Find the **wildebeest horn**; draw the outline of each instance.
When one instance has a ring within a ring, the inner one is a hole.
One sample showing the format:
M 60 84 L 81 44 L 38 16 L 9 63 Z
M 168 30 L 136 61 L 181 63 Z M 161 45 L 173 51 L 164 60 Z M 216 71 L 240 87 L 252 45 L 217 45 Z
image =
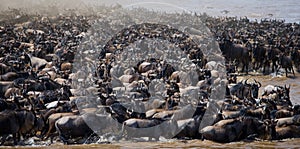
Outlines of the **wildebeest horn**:
M 259 89 L 261 87 L 261 83 L 257 81 L 256 80 L 255 78 L 254 80 L 258 85 Z
M 289 89 L 290 88 L 290 84 L 288 87 L 285 83 L 285 87 L 284 85 L 285 89 Z
M 245 82 L 246 85 L 250 85 L 251 84 L 247 83 L 248 79 L 246 79 Z

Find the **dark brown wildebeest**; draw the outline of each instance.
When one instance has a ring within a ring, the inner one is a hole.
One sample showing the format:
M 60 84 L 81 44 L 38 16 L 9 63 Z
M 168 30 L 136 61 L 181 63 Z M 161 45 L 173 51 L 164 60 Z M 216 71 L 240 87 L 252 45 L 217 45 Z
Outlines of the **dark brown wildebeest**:
M 276 120 L 278 120 L 277 125 L 277 127 L 282 127 L 292 125 L 299 125 L 300 123 L 300 115 L 295 115 L 291 117 L 280 118 Z
M 6 137 L 10 134 L 14 135 L 13 136 L 14 144 L 17 144 L 17 141 L 20 139 L 17 139 L 17 135 L 19 134 L 19 135 L 28 133 L 34 128 L 36 117 L 31 111 L 24 110 L 22 111 L 18 111 L 7 110 L 0 112 L 0 136 L 2 136 L 1 144 L 2 144 L 6 141 Z
M 164 136 L 166 138 L 170 138 L 174 136 L 178 130 L 178 128 L 177 123 L 175 119 L 171 118 L 171 120 L 164 121 L 156 119 L 129 119 L 125 121 L 124 121 L 123 125 L 122 132 L 127 134 L 126 136 L 127 138 L 131 138 L 148 137 L 149 141 L 150 140 L 153 138 L 158 141 L 160 136 Z
M 300 50 L 298 50 L 294 49 L 291 53 L 291 58 L 293 62 L 293 63 L 297 70 L 298 71 L 300 72 Z
M 85 122 L 82 116 L 77 115 L 74 115 L 70 116 L 65 116 L 57 120 L 55 123 L 56 130 L 59 134 L 60 139 L 66 144 L 68 144 L 72 143 L 69 139 L 81 137 L 85 137 L 85 138 L 89 136 L 93 133 L 93 131 Z
M 268 50 L 267 48 L 267 60 L 270 62 L 272 62 L 272 67 L 271 65 L 272 71 L 272 72 L 276 72 L 277 67 L 277 63 L 279 59 L 279 56 L 281 52 L 278 48 L 274 48 L 272 45 Z
M 283 106 L 293 106 L 293 105 L 290 99 L 290 94 L 289 96 L 290 92 L 290 84 L 289 86 L 285 85 L 282 92 L 282 96 L 280 102 L 279 100 L 279 104 L 281 104 Z
M 293 63 L 291 57 L 287 56 L 283 54 L 280 54 L 279 59 L 279 67 L 276 72 L 276 74 L 277 74 L 280 68 L 284 68 L 285 70 L 286 76 L 287 78 L 288 74 L 287 76 L 288 70 L 292 72 L 295 77 L 295 75 L 293 67 Z
M 200 115 L 198 115 L 193 118 L 182 120 L 177 121 L 177 124 L 180 131 L 175 137 L 178 138 L 195 138 L 199 139 L 201 138 L 198 129 L 199 131 L 199 128 L 202 116 Z
M 237 82 L 237 75 L 235 74 L 228 74 L 227 76 L 228 84 L 236 84 Z
M 239 44 L 235 44 L 230 41 L 231 40 L 226 39 L 221 43 L 220 44 L 220 49 L 221 49 L 223 54 L 227 60 L 233 62 L 235 59 L 237 63 L 238 66 L 241 62 L 242 64 L 242 72 L 246 71 L 247 74 L 248 72 L 248 67 L 251 60 L 250 50 L 244 46 Z
M 140 137 L 149 137 L 149 140 L 151 140 L 151 138 L 156 138 L 154 139 L 159 140 L 159 138 L 162 134 L 158 132 L 160 131 L 155 132 L 153 131 L 154 129 L 150 132 L 149 130 L 151 130 L 148 128 L 158 125 L 163 122 L 160 120 L 154 119 L 150 120 L 146 119 L 129 119 L 125 121 L 124 120 L 122 131 L 124 134 L 126 130 L 127 136 L 125 137 L 129 138 Z M 140 131 L 143 129 L 145 129 L 144 131 Z M 143 128 L 141 129 L 139 131 L 139 128 Z M 142 133 L 143 132 L 145 133 Z
M 244 117 L 240 119 L 234 119 L 222 120 L 218 122 L 212 126 L 208 126 L 202 129 L 200 132 L 202 135 L 203 139 L 213 140 L 213 141 L 226 143 L 227 142 L 238 141 L 246 138 L 252 135 L 257 135 L 258 138 L 263 139 L 272 139 L 272 132 L 273 134 L 275 130 L 275 126 L 273 123 L 269 123 L 261 121 L 259 119 L 251 117 Z
M 294 138 L 299 138 L 300 136 L 300 126 L 298 125 L 288 125 L 290 126 L 282 127 L 276 127 L 276 139 L 280 139 L 279 140 L 281 139 Z
M 69 112 L 67 113 L 57 113 L 51 114 L 48 118 L 46 123 L 48 124 L 48 130 L 45 135 L 44 139 L 48 139 L 46 138 L 51 137 L 51 141 L 52 143 L 53 139 L 54 134 L 53 134 L 55 130 L 55 122 L 59 119 L 65 116 L 69 116 L 76 115 L 76 113 L 73 113 Z
M 289 117 L 293 116 L 293 112 L 289 110 L 285 109 L 281 109 L 277 111 L 276 110 L 275 117 L 276 118 L 278 118 L 276 119 L 281 118 Z
M 254 83 L 249 83 L 247 82 L 248 80 L 249 79 L 245 80 L 245 92 L 248 93 L 249 93 L 247 97 L 247 94 L 244 96 L 248 98 L 250 97 L 251 98 L 256 98 L 254 99 L 258 98 L 259 88 L 261 87 L 261 83 L 257 81 L 254 79 Z
M 56 82 L 55 83 L 52 79 L 48 78 L 41 78 L 38 80 L 32 80 L 27 79 L 22 82 L 26 83 L 23 85 L 25 85 L 24 90 L 25 88 L 26 92 L 31 91 L 38 91 L 53 90 L 60 89 L 62 86 Z
M 242 132 L 242 122 L 236 119 L 229 119 L 227 120 L 222 120 L 218 122 L 212 126 L 208 126 L 202 129 L 201 129 L 200 133 L 204 139 L 212 140 L 218 142 L 230 142 L 238 140 L 240 136 L 239 137 L 240 132 Z
M 12 69 L 10 67 L 2 63 L 0 63 L 0 75 L 2 75 L 10 71 Z
M 266 48 L 261 45 L 255 45 L 255 47 L 254 47 L 252 52 L 253 64 L 253 69 L 256 70 L 261 69 L 259 68 L 263 67 L 263 73 L 265 73 L 265 69 L 268 64 L 268 62 L 266 58 L 267 54 L 267 52 Z
M 14 144 L 17 144 L 17 133 L 19 132 L 20 128 L 20 124 L 18 123 L 19 119 L 14 111 L 2 111 L 0 114 L 0 127 L 1 125 L 0 135 L 2 136 L 1 145 L 6 141 L 6 137 L 10 134 L 14 135 L 13 136 L 14 142 Z
M 249 116 L 257 118 L 261 120 L 265 119 L 269 119 L 270 117 L 270 108 L 269 110 L 268 106 L 260 106 L 262 107 L 258 107 L 252 108 L 250 107 L 245 110 L 245 116 Z
M 0 75 L 0 81 L 12 81 L 18 78 L 22 78 L 20 77 L 25 78 L 26 78 L 30 75 L 27 73 L 20 73 L 12 72 L 8 72 L 2 75 Z
M 92 135 L 95 131 L 98 133 L 102 132 L 101 131 L 109 126 L 113 127 L 115 123 L 109 115 L 103 115 L 92 113 L 86 113 L 82 115 L 79 115 L 65 116 L 59 119 L 55 122 L 55 126 L 60 138 L 63 142 L 67 144 L 74 143 L 81 143 L 77 139 L 83 139 L 84 142 L 90 135 Z M 76 139 L 77 141 L 72 140 Z
M 14 85 L 15 87 L 14 82 L 10 81 L 0 81 L 0 97 L 5 98 L 4 95 L 6 91 L 10 88 L 14 87 Z

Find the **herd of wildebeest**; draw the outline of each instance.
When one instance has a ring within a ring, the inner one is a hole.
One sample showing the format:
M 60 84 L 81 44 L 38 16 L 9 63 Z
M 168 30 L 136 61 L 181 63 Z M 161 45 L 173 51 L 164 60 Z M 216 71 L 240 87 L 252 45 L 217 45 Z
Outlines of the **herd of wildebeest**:
M 254 79 L 247 79 L 237 82 L 237 75 L 241 72 L 260 72 L 264 74 L 273 73 L 277 74 L 284 68 L 286 75 L 290 72 L 295 76 L 294 68 L 299 71 L 300 57 L 300 25 L 296 23 L 287 23 L 281 20 L 269 20 L 251 21 L 247 18 L 221 17 L 216 18 L 202 15 L 203 20 L 211 31 L 218 43 L 226 62 L 227 80 L 225 84 L 223 100 L 215 101 L 218 110 L 212 117 L 213 121 L 211 125 L 200 129 L 200 124 L 209 105 L 213 82 L 212 78 L 217 75 L 210 67 L 199 47 L 183 32 L 165 25 L 146 23 L 132 26 L 123 30 L 106 44 L 99 55 L 99 66 L 95 74 L 97 78 L 95 90 L 99 91 L 99 105 L 103 106 L 106 113 L 113 119 L 122 125 L 122 137 L 126 138 L 135 137 L 149 137 L 158 140 L 162 136 L 184 139 L 205 139 L 220 142 L 228 142 L 246 140 L 276 140 L 300 137 L 300 105 L 294 105 L 290 99 L 290 86 L 269 85 L 261 89 L 262 84 Z M 78 110 L 76 105 L 75 90 L 71 88 L 71 83 L 78 72 L 72 72 L 73 64 L 76 51 L 84 36 L 91 26 L 90 20 L 95 19 L 94 16 L 85 16 L 77 15 L 45 17 L 38 15 L 17 18 L 0 24 L 0 131 L 1 145 L 24 144 L 25 140 L 32 138 L 36 141 L 54 140 L 66 143 L 84 143 L 94 132 L 83 120 L 92 117 L 97 117 L 97 109 L 89 108 Z M 135 93 L 128 97 L 138 98 L 141 103 L 147 102 L 146 112 L 137 112 L 126 108 L 113 96 L 115 91 L 110 84 L 114 73 L 111 64 L 114 59 L 113 55 L 124 46 L 144 38 L 160 38 L 174 44 L 186 52 L 189 57 L 199 68 L 197 72 L 197 80 L 190 89 L 199 89 L 199 97 L 192 106 L 181 107 L 182 78 L 180 78 L 182 72 L 177 71 L 173 66 L 158 59 L 149 58 L 140 62 L 132 69 L 123 70 L 124 75 L 117 77 Z M 166 96 L 155 102 L 149 103 L 150 93 L 149 94 L 150 82 L 155 79 L 164 81 L 166 86 L 153 86 L 166 89 Z M 164 128 L 149 136 L 145 134 L 130 134 L 130 128 L 145 128 L 158 125 L 164 122 L 168 122 Z M 173 129 L 180 128 L 180 132 L 166 136 Z M 189 113 L 192 108 L 194 113 L 188 118 L 182 115 Z

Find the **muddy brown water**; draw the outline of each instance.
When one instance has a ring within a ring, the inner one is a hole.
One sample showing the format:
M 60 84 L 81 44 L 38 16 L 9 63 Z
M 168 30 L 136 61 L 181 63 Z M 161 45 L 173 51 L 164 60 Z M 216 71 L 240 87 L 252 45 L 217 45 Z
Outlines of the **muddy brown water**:
M 16 148 L 21 149 L 36 149 L 41 148 L 50 149 L 81 149 L 90 148 L 94 149 L 98 148 L 105 149 L 134 148 L 153 148 L 157 149 L 162 148 L 213 148 L 245 148 L 249 149 L 266 148 L 270 149 L 274 148 L 278 149 L 289 148 L 300 148 L 300 139 L 287 139 L 289 140 L 273 141 L 265 141 L 243 142 L 235 142 L 223 144 L 205 140 L 205 141 L 198 140 L 180 141 L 176 140 L 175 142 L 174 140 L 167 142 L 131 142 L 108 144 L 99 144 L 77 145 L 69 145 L 55 144 L 48 146 L 30 146 L 4 147 L 0 147 L 1 148 L 7 148 L 12 149 Z

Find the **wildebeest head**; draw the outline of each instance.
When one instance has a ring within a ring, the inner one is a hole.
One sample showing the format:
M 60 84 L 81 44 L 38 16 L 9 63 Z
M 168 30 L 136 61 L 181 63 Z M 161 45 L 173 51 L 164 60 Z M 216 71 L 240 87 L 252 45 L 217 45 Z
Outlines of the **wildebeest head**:
M 211 71 L 212 70 L 204 69 L 200 69 L 198 72 L 198 80 L 201 81 L 199 80 L 204 80 L 210 78 L 212 76 Z
M 243 130 L 246 137 L 250 135 L 256 134 L 258 135 L 257 137 L 261 139 L 274 139 L 276 132 L 275 128 L 276 124 L 277 121 L 271 120 L 267 119 L 269 120 L 262 121 L 257 118 L 251 117 L 242 117 L 242 119 L 241 120 L 244 126 L 244 130 Z
M 270 120 L 268 119 L 264 121 L 266 134 L 265 135 L 263 139 L 274 140 L 272 139 L 277 139 L 277 137 L 276 128 L 275 128 L 277 124 L 278 120 L 272 119 Z
M 292 102 L 291 102 L 289 94 L 290 92 L 290 85 L 287 87 L 285 84 L 283 91 L 283 97 L 282 95 L 283 100 L 286 100 L 287 104 L 291 106 L 293 106 Z
M 285 85 L 283 91 L 283 97 L 284 99 L 288 98 L 289 100 L 290 96 L 289 97 L 290 89 L 290 85 L 288 86 Z
M 237 82 L 237 75 L 235 74 L 229 74 L 229 76 L 227 78 L 229 84 L 234 83 L 236 84 Z
M 259 87 L 260 88 L 261 87 L 261 83 L 257 81 L 254 79 L 254 83 L 250 83 L 246 82 L 248 81 L 248 78 L 245 82 L 245 85 L 249 87 L 249 92 L 251 93 L 251 97 L 254 98 L 258 98 Z
M 18 119 L 19 120 L 21 125 L 20 129 L 20 133 L 24 134 L 29 132 L 34 128 L 35 120 L 36 119 L 35 115 L 32 111 L 22 110 L 24 111 L 20 111 L 16 113 L 16 115 Z

